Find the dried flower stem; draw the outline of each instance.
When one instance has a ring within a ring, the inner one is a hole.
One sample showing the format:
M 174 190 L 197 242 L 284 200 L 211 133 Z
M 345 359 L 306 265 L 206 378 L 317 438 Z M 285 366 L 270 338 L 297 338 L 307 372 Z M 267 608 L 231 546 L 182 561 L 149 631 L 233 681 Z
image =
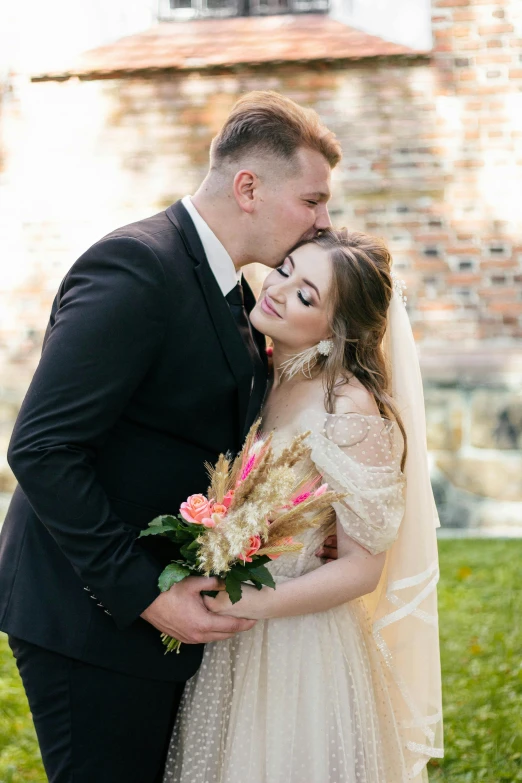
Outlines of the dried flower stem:
M 271 466 L 272 456 L 271 441 L 273 436 L 269 435 L 266 441 L 258 460 L 257 464 L 246 478 L 237 488 L 234 495 L 233 501 L 230 508 L 231 511 L 245 502 L 257 483 L 264 480 L 269 471 Z
M 275 468 L 284 465 L 288 467 L 292 467 L 302 459 L 310 454 L 311 449 L 303 443 L 310 434 L 310 430 L 295 437 L 291 444 L 285 448 L 279 457 L 274 463 L 272 467 Z
M 302 550 L 303 544 L 299 542 L 292 542 L 294 543 L 283 544 L 263 547 L 256 553 L 261 556 L 264 555 L 276 555 L 288 553 L 298 552 Z
M 215 467 L 208 462 L 204 464 L 210 480 L 210 485 L 208 491 L 208 497 L 214 499 L 216 503 L 221 503 L 229 488 L 230 477 L 229 470 L 230 461 L 221 453 Z
M 313 495 L 307 500 L 300 504 L 281 514 L 271 523 L 268 533 L 268 543 L 270 544 L 276 540 L 297 534 L 310 527 L 317 527 L 322 519 L 322 515 L 317 513 L 330 508 L 332 503 L 337 502 L 346 496 L 344 494 L 328 491 L 317 497 Z M 314 512 L 314 516 L 310 518 L 311 512 Z

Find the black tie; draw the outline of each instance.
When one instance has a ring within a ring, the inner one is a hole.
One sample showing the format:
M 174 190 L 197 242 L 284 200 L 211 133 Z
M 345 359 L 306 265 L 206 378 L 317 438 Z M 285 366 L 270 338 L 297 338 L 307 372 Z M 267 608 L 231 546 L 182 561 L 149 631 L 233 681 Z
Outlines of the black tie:
M 244 299 L 242 286 L 240 282 L 225 296 L 243 341 L 252 361 L 252 365 L 254 382 L 252 386 L 251 393 L 260 396 L 259 404 L 260 404 L 264 393 L 264 386 L 266 382 L 266 372 L 253 336 L 250 321 L 244 305 Z

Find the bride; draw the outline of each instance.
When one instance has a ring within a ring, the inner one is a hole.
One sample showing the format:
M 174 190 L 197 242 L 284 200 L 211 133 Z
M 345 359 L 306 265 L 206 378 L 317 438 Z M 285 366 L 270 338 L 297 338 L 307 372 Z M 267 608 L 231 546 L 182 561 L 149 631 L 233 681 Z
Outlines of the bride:
M 253 628 L 235 638 L 206 645 L 202 666 L 187 685 L 170 746 L 164 783 L 398 783 L 427 781 L 426 763 L 431 756 L 442 757 L 442 726 L 436 592 L 438 569 L 435 528 L 438 523 L 428 475 L 422 388 L 415 348 L 399 285 L 391 276 L 389 252 L 379 240 L 359 233 L 331 230 L 297 247 L 265 281 L 259 302 L 250 315 L 254 326 L 273 340 L 274 378 L 263 409 L 263 432 L 273 431 L 275 448 L 282 448 L 297 434 L 308 430 L 312 461 L 302 471 L 319 473 L 331 488 L 347 494 L 335 507 L 334 529 L 316 528 L 300 536 L 304 546 L 299 556 L 285 555 L 269 564 L 277 589 L 244 587 L 242 600 L 232 606 L 225 591 L 204 600 L 212 611 L 258 620 Z M 322 564 L 314 555 L 326 534 L 337 532 L 338 560 Z

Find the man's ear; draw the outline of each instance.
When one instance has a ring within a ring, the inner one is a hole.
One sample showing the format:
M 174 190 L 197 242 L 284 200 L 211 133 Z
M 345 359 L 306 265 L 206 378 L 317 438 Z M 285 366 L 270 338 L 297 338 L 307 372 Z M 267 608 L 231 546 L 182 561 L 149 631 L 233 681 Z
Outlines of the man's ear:
M 242 170 L 236 173 L 233 183 L 233 190 L 236 201 L 240 209 L 248 213 L 253 213 L 255 206 L 255 201 L 256 191 L 259 183 L 257 175 L 251 171 L 247 170 Z

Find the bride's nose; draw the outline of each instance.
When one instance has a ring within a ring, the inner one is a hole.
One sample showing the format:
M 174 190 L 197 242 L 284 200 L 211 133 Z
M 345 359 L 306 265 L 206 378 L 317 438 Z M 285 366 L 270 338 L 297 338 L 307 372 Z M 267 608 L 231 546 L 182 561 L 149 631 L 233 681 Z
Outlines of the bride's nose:
M 266 292 L 270 298 L 277 302 L 282 304 L 285 302 L 284 283 L 271 284 L 267 287 Z

